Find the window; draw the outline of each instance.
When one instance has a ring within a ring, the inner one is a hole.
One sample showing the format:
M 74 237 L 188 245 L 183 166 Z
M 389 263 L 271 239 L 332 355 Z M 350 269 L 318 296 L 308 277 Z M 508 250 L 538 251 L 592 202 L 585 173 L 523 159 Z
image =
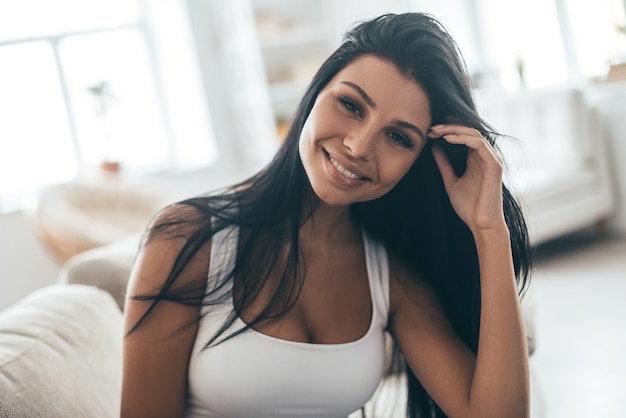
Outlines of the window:
M 568 17 L 572 31 L 572 39 L 575 46 L 574 57 L 578 71 L 583 78 L 602 77 L 606 75 L 610 64 L 620 61 L 626 61 L 626 14 L 624 8 L 625 2 L 620 0 L 583 1 L 568 0 L 567 5 Z
M 16 194 L 25 188 L 41 186 L 47 183 L 59 182 L 74 176 L 79 170 L 70 126 L 55 60 L 54 52 L 48 43 L 37 41 L 0 47 L 0 129 L 0 193 L 4 195 Z
M 482 32 L 482 42 L 487 52 L 485 61 L 474 70 L 488 75 L 488 86 L 499 86 L 509 91 L 525 88 L 542 88 L 584 79 L 601 78 L 607 76 L 609 63 L 618 60 L 626 61 L 626 26 L 623 0 L 527 0 L 523 2 L 516 0 L 476 0 L 480 13 L 477 23 Z
M 558 12 L 555 1 L 535 0 L 518 1 L 486 0 L 478 0 L 482 16 L 481 22 L 484 32 L 484 41 L 488 54 L 488 67 L 496 70 L 495 77 L 503 88 L 510 91 L 522 88 L 540 88 L 552 85 L 566 83 L 568 76 L 567 63 L 560 30 Z
M 216 160 L 217 154 L 197 66 L 182 0 L 153 2 L 134 0 L 56 0 L 21 0 L 0 3 L 0 211 L 17 208 L 28 192 L 49 185 L 70 180 L 108 160 L 119 162 L 125 175 L 131 176 L 210 165 Z

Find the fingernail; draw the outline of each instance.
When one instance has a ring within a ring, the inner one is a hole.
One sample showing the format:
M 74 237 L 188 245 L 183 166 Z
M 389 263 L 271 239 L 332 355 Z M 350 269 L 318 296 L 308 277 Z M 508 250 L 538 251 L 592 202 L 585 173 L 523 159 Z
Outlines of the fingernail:
M 442 136 L 445 138 L 453 138 L 457 136 L 456 134 L 447 134 Z
M 445 125 L 443 124 L 437 124 L 439 125 L 435 125 L 430 128 L 432 129 L 439 129 L 445 127 Z

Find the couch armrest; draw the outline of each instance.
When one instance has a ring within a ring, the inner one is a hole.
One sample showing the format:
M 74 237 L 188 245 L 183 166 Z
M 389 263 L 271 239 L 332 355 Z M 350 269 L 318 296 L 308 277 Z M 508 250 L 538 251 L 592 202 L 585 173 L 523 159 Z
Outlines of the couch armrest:
M 89 250 L 72 257 L 63 264 L 58 280 L 61 283 L 83 284 L 95 286 L 110 293 L 118 304 L 119 309 L 123 311 L 124 300 L 127 284 L 135 259 L 142 234 L 136 234 L 115 243 Z

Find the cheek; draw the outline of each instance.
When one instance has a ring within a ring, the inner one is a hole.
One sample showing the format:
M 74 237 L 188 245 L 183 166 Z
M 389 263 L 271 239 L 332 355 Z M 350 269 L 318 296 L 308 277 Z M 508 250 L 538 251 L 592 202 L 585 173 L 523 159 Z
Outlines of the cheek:
M 385 175 L 386 183 L 390 183 L 394 184 L 391 187 L 395 186 L 408 172 L 416 161 L 418 155 L 404 156 L 401 158 L 396 157 L 394 158 L 390 158 L 388 164 L 385 164 Z
M 303 159 L 307 157 L 310 153 L 310 148 L 312 147 L 313 137 L 313 130 L 309 119 L 308 118 L 303 127 L 299 139 L 299 151 Z
M 298 147 L 299 157 L 300 159 L 306 174 L 309 179 L 313 178 L 314 174 L 317 170 L 316 157 L 316 144 L 314 130 L 308 120 L 304 125 L 299 138 Z
M 314 107 L 309 115 L 306 120 L 302 128 L 299 140 L 299 147 L 301 152 L 307 148 L 312 146 L 316 135 L 316 112 Z
M 412 158 L 398 158 L 397 156 L 393 159 L 392 164 L 386 164 L 385 167 L 384 174 L 381 170 L 381 179 L 383 175 L 385 180 L 381 183 L 381 195 L 389 192 L 401 181 L 410 170 L 418 157 Z

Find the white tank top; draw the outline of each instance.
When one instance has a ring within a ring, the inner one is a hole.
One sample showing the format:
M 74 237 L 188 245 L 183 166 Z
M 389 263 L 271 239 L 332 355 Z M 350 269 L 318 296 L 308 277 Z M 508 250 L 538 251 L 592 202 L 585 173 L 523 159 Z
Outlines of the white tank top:
M 220 327 L 233 308 L 232 295 L 232 280 L 224 289 L 228 294 L 227 302 L 219 306 L 208 306 L 203 308 L 200 322 L 189 364 L 186 418 L 209 417 L 257 418 L 302 417 L 345 417 L 361 408 L 373 395 L 383 374 L 384 360 L 384 334 L 389 308 L 389 283 L 387 254 L 383 246 L 374 241 L 363 232 L 366 263 L 373 309 L 370 326 L 365 335 L 352 342 L 336 344 L 314 344 L 284 340 L 250 329 L 222 343 L 203 350 L 205 345 Z M 231 227 L 217 233 L 212 239 L 210 278 L 225 277 L 221 272 L 231 271 L 238 242 L 238 227 Z M 232 326 L 222 335 L 219 340 L 246 324 L 238 317 Z M 213 278 L 207 286 L 219 286 Z

